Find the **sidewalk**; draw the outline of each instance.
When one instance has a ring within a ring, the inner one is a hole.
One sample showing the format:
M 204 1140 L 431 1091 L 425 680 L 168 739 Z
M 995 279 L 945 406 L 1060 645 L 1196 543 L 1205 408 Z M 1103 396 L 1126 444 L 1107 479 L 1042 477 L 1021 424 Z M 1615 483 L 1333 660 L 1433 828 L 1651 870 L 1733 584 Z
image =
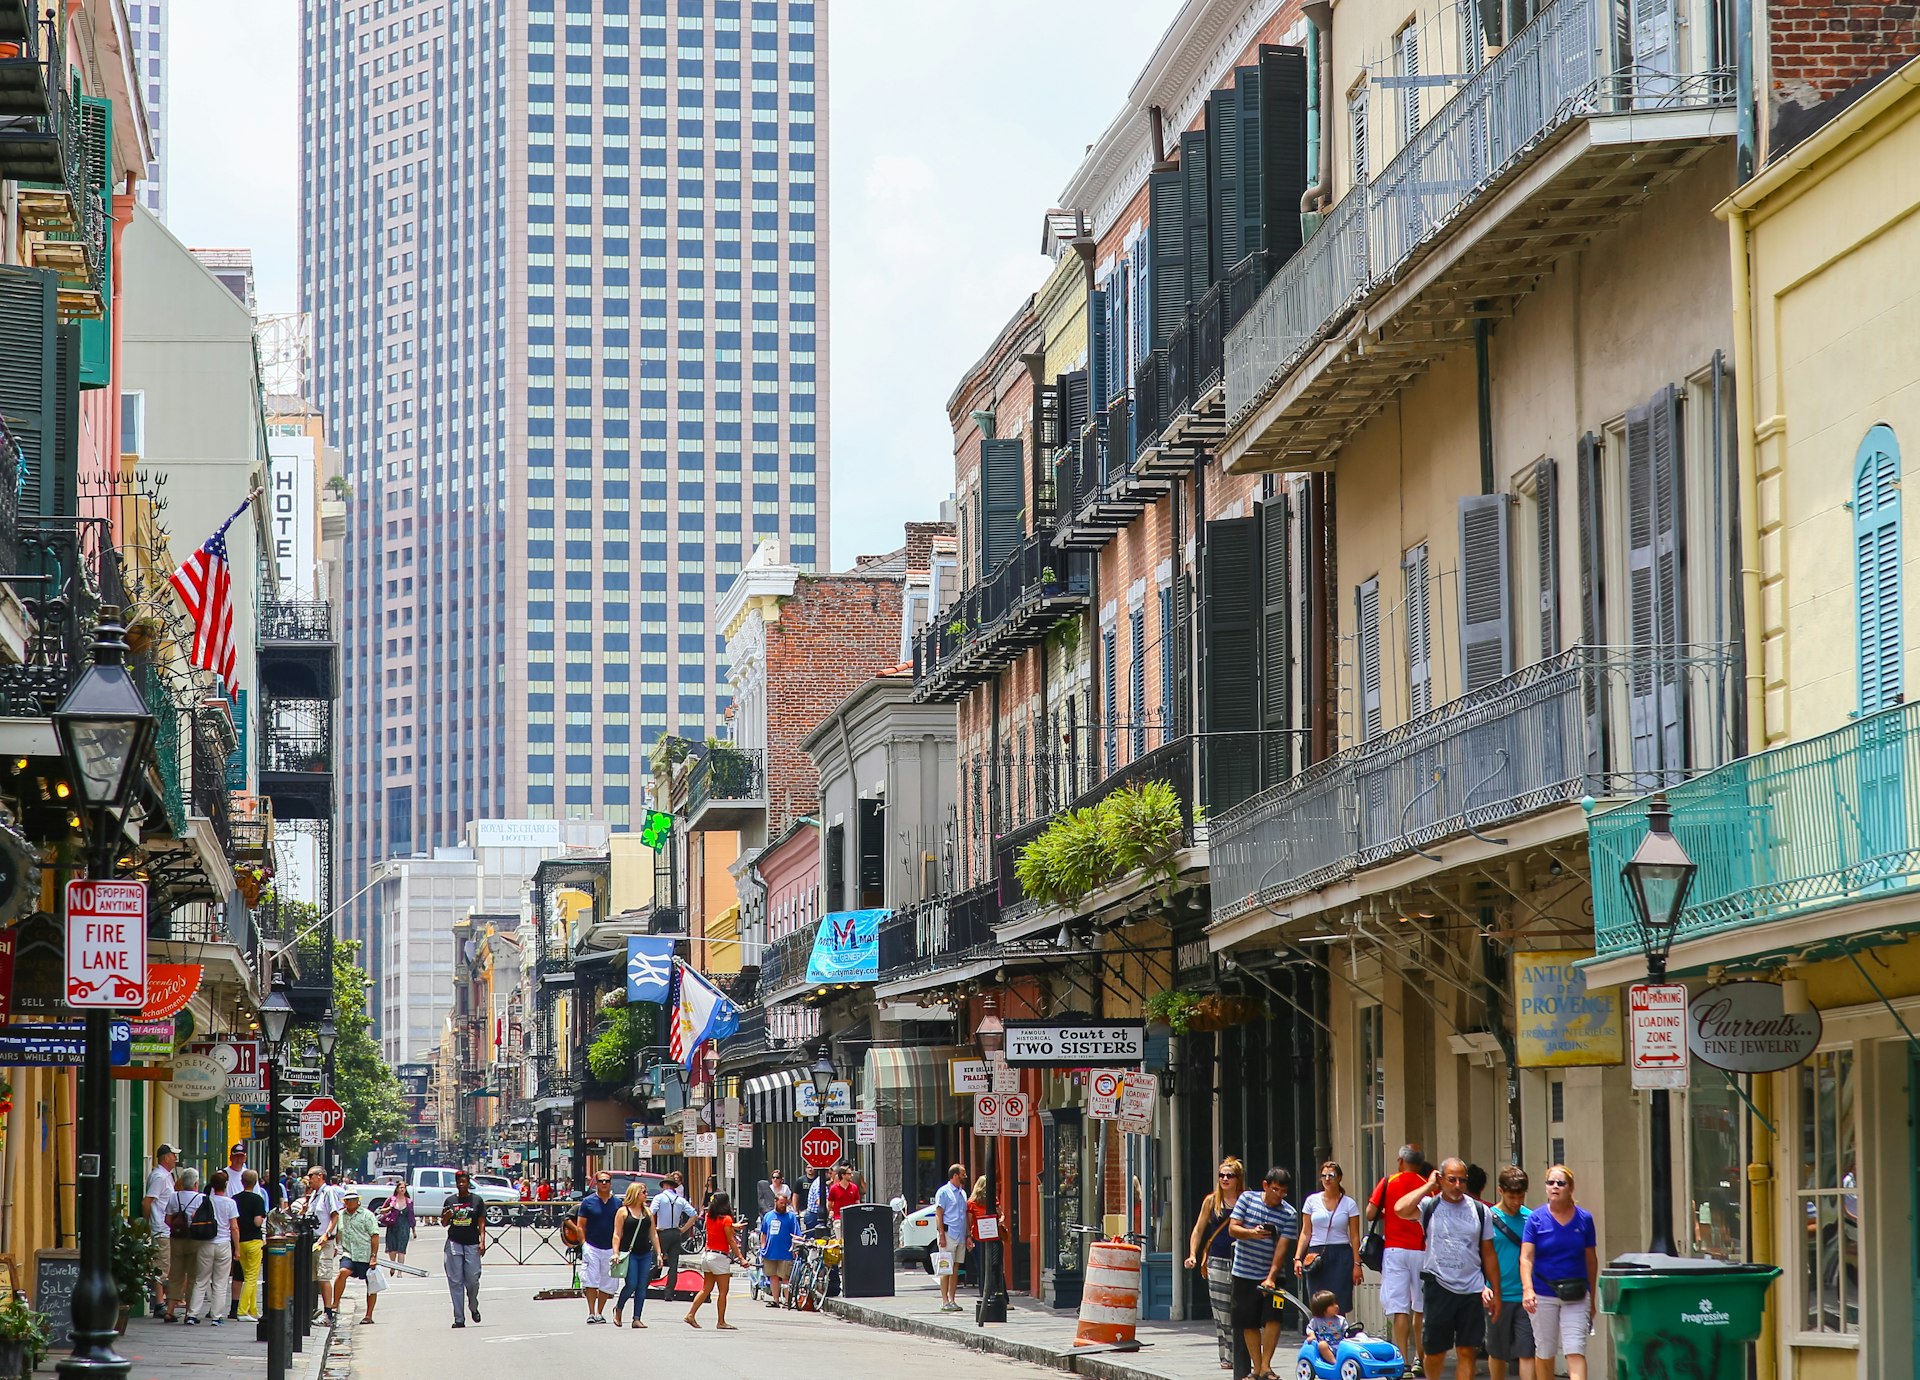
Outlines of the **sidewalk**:
M 230 1320 L 223 1327 L 166 1325 L 151 1317 L 135 1317 L 115 1346 L 131 1363 L 130 1380 L 262 1380 L 267 1370 L 266 1345 L 255 1340 L 255 1324 Z M 344 1380 L 349 1371 L 344 1355 L 328 1364 L 329 1334 L 323 1319 L 309 1334 L 300 1353 L 292 1356 L 287 1380 Z M 42 1366 L 50 1372 L 60 1354 L 57 1350 Z M 344 1335 L 337 1344 L 344 1347 Z
M 981 1328 L 975 1325 L 973 1307 L 978 1294 L 962 1289 L 963 1313 L 940 1313 L 937 1281 L 924 1274 L 901 1272 L 895 1275 L 896 1294 L 893 1298 L 829 1299 L 827 1312 L 864 1325 L 939 1339 L 1100 1380 L 1228 1380 L 1219 1366 L 1213 1322 L 1140 1322 L 1136 1335 L 1143 1346 L 1138 1352 L 1076 1352 L 1073 1342 L 1078 1319 L 1071 1313 L 1059 1313 L 1020 1295 L 1010 1298 L 1007 1323 Z M 1290 1376 L 1301 1339 L 1298 1333 L 1283 1334 L 1274 1370 Z

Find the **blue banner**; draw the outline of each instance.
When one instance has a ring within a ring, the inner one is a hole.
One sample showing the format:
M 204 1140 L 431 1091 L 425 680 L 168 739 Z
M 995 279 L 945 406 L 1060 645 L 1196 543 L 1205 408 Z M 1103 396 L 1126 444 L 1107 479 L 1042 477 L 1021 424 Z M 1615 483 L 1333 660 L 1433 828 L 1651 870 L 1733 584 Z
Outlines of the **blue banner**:
M 881 921 L 893 913 L 885 908 L 828 913 L 820 923 L 808 963 L 806 979 L 811 984 L 863 983 L 877 981 L 879 965 L 878 932 Z
M 674 940 L 673 936 L 629 936 L 627 949 L 626 992 L 630 1002 L 648 1002 L 662 1004 L 667 1002 L 672 979 Z
M 86 1025 L 81 1021 L 0 1025 L 0 1067 L 77 1066 L 84 1061 Z M 131 1054 L 131 1021 L 116 1018 L 109 1023 L 111 1064 L 116 1067 L 128 1065 Z

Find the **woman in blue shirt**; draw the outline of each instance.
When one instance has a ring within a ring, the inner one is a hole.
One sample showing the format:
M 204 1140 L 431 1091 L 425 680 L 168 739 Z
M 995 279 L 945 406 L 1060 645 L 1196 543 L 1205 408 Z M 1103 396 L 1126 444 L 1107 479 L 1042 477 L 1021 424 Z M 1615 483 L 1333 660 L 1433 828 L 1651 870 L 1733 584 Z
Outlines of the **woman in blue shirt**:
M 1595 1222 L 1591 1214 L 1574 1202 L 1574 1174 L 1563 1164 L 1554 1164 L 1545 1175 L 1548 1203 L 1527 1217 L 1520 1255 L 1523 1307 L 1532 1315 L 1537 1359 L 1552 1359 L 1557 1352 L 1567 1358 L 1569 1380 L 1586 1380 L 1585 1354 L 1598 1271 Z

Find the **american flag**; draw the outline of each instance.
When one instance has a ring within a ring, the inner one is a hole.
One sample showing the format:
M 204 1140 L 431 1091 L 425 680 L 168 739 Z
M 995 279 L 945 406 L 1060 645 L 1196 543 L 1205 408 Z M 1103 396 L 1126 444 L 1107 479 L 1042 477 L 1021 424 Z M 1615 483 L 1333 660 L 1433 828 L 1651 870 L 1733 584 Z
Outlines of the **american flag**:
M 217 673 L 231 698 L 238 693 L 236 674 L 237 652 L 233 635 L 232 581 L 225 535 L 233 523 L 252 503 L 252 495 L 171 575 L 171 584 L 194 621 L 195 629 L 189 659 L 191 665 Z

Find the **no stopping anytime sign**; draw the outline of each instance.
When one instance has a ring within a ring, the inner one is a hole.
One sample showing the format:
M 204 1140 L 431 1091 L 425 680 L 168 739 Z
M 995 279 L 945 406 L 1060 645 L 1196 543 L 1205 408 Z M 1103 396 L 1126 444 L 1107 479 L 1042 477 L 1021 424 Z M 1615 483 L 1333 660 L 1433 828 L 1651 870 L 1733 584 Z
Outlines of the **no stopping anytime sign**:
M 1065 1022 L 1053 1020 L 1009 1020 L 1005 1022 L 1005 1061 L 1012 1066 L 1084 1068 L 1089 1067 L 1138 1067 L 1146 1057 L 1145 1021 L 1105 1021 Z

